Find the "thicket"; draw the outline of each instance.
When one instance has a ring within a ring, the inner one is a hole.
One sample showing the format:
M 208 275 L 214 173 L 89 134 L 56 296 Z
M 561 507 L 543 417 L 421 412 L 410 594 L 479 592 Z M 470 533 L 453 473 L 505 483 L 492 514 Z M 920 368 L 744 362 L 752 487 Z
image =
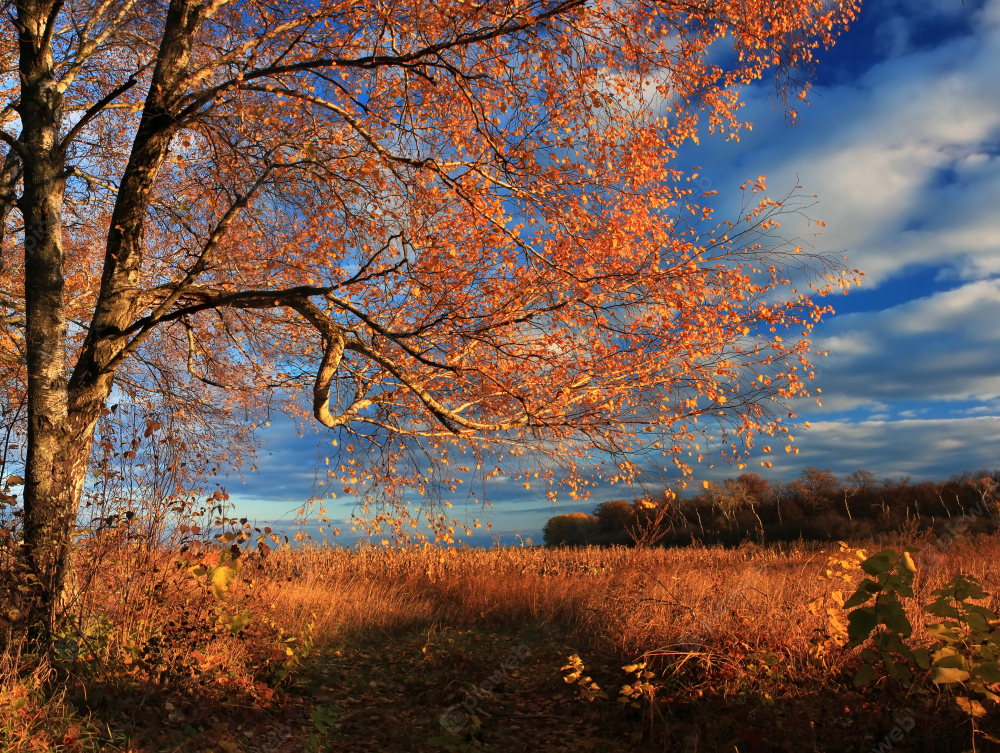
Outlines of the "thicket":
M 1000 484 L 1000 469 L 958 473 L 945 481 L 913 481 L 908 477 L 879 480 L 870 472 L 860 469 L 841 479 L 828 470 L 809 467 L 791 482 L 771 482 L 751 472 L 721 482 L 710 482 L 695 495 L 684 498 L 667 489 L 657 498 L 606 501 L 596 506 L 592 515 L 577 513 L 550 518 L 542 532 L 547 545 L 629 545 L 638 542 L 680 547 L 694 543 L 730 545 L 800 540 L 841 540 L 866 537 L 902 530 L 944 533 L 960 519 L 963 532 L 990 533 L 1000 528 L 1000 510 L 995 497 Z
M 121 408 L 100 425 L 74 534 L 73 564 L 62 599 L 51 614 L 38 609 L 38 578 L 25 565 L 21 550 L 25 518 L 23 502 L 15 492 L 25 479 L 12 475 L 3 480 L 0 493 L 0 750 L 45 749 L 63 739 L 62 750 L 82 750 L 79 733 L 94 741 L 99 732 L 80 721 L 124 698 L 147 714 L 180 694 L 216 702 L 231 696 L 262 703 L 289 685 L 291 673 L 312 650 L 312 625 L 307 618 L 291 620 L 274 609 L 278 579 L 272 576 L 268 557 L 274 549 L 291 547 L 288 537 L 237 517 L 225 489 L 191 488 L 190 450 L 163 425 L 137 409 Z

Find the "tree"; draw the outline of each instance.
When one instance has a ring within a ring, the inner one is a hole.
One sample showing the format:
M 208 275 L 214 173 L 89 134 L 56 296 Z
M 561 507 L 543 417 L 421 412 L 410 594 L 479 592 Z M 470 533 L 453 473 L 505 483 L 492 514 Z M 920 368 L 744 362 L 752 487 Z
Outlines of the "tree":
M 738 137 L 739 86 L 773 73 L 780 97 L 800 92 L 815 52 L 858 12 L 854 0 L 610 3 L 599 0 L 508 0 L 419 2 L 206 0 L 17 0 L 2 27 L 4 160 L 0 172 L 4 362 L 23 363 L 25 413 L 24 554 L 39 583 L 40 603 L 51 611 L 70 567 L 70 536 L 99 420 L 121 395 L 177 419 L 204 441 L 226 448 L 231 430 L 247 438 L 272 404 L 295 412 L 308 392 L 315 421 L 347 438 L 331 471 L 352 493 L 381 487 L 390 509 L 371 524 L 407 520 L 401 489 L 452 488 L 458 481 L 429 472 L 466 452 L 486 477 L 501 471 L 492 451 L 515 463 L 531 450 L 563 466 L 535 471 L 553 494 L 559 480 L 579 495 L 597 478 L 627 482 L 651 466 L 691 471 L 683 455 L 700 430 L 728 457 L 738 456 L 755 434 L 777 426 L 770 400 L 799 396 L 810 373 L 805 335 L 824 310 L 803 292 L 786 295 L 796 271 L 825 263 L 772 235 L 781 216 L 803 205 L 765 198 L 763 179 L 749 183 L 739 221 L 716 223 L 671 159 L 707 123 L 707 131 Z M 707 51 L 723 39 L 734 44 L 734 64 L 720 67 Z
M 643 548 L 652 546 L 661 542 L 673 527 L 674 520 L 679 511 L 676 507 L 677 495 L 667 488 L 660 499 L 645 497 L 637 499 L 632 503 L 633 515 L 631 523 L 625 528 L 636 547 Z
M 834 474 L 828 469 L 821 470 L 814 467 L 808 467 L 801 472 L 799 480 L 795 482 L 802 500 L 811 515 L 815 515 L 832 505 L 834 497 L 839 494 L 842 488 L 840 482 Z
M 862 469 L 858 469 L 850 474 L 846 477 L 842 486 L 844 495 L 844 505 L 849 521 L 853 521 L 849 505 L 849 498 L 859 494 L 865 493 L 877 487 L 877 480 L 872 472 Z
M 743 473 L 738 476 L 736 480 L 742 487 L 746 495 L 750 496 L 758 503 L 763 503 L 771 496 L 772 492 L 769 482 L 755 473 Z
M 724 483 L 724 488 L 733 503 L 734 510 L 748 508 L 753 514 L 757 522 L 761 538 L 761 543 L 763 543 L 764 530 L 763 523 L 757 511 L 757 505 L 763 502 L 771 488 L 768 482 L 756 474 L 742 474 L 734 481 L 728 478 Z
M 622 499 L 605 501 L 597 505 L 593 512 L 593 516 L 598 520 L 601 531 L 606 533 L 617 532 L 624 532 L 634 525 L 636 517 L 636 506 Z
M 848 475 L 845 479 L 844 486 L 852 490 L 856 490 L 855 493 L 866 492 L 877 488 L 878 484 L 877 479 L 873 473 L 863 469 L 859 469 Z
M 570 545 L 587 545 L 598 530 L 598 522 L 596 518 L 580 512 L 556 516 L 547 521 L 543 528 L 543 539 L 545 544 L 549 546 Z

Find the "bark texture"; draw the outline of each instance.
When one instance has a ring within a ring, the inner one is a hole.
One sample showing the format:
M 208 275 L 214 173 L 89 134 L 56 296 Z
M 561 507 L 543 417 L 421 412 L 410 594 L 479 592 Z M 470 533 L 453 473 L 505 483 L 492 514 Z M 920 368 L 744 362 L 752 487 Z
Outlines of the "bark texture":
M 16 145 L 11 145 L 23 164 L 23 194 L 18 203 L 25 223 L 25 288 L 27 364 L 28 432 L 24 503 L 25 511 L 24 534 L 26 558 L 40 582 L 43 607 L 50 609 L 68 566 L 70 553 L 69 522 L 76 512 L 89 453 L 89 433 L 70 419 L 67 411 L 65 282 L 63 276 L 62 203 L 65 180 L 65 162 L 60 143 L 62 117 L 62 95 L 55 79 L 50 42 L 53 4 L 46 2 L 18 3 L 21 97 L 17 108 L 22 122 L 22 132 Z
M 70 375 L 66 360 L 67 312 L 65 293 L 62 211 L 67 170 L 64 138 L 66 115 L 53 61 L 52 29 L 62 5 L 59 1 L 18 3 L 21 97 L 17 109 L 23 125 L 19 140 L 11 146 L 2 176 L 12 185 L 17 162 L 23 175 L 23 192 L 17 203 L 25 221 L 25 339 L 27 347 L 28 397 L 27 455 L 24 494 L 24 554 L 36 579 L 38 614 L 49 627 L 58 610 L 73 605 L 72 536 L 98 419 L 114 384 L 115 372 L 129 339 L 126 329 L 138 316 L 138 277 L 142 262 L 143 229 L 149 206 L 148 198 L 178 123 L 171 98 L 186 75 L 192 38 L 208 5 L 182 1 L 171 2 L 149 92 L 130 158 L 117 193 L 97 306 L 75 368 Z

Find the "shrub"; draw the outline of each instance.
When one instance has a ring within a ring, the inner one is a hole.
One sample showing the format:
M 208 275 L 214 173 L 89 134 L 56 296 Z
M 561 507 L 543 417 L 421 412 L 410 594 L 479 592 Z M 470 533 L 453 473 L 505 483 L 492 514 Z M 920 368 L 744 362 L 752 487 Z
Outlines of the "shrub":
M 546 545 L 552 546 L 564 544 L 569 545 L 585 545 L 598 531 L 598 518 L 578 512 L 554 517 L 547 522 L 543 528 L 543 538 Z

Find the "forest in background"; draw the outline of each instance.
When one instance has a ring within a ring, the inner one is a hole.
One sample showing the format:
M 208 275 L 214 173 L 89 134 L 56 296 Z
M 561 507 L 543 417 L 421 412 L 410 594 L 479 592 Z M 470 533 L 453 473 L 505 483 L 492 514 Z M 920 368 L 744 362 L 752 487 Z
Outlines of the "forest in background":
M 912 481 L 910 477 L 878 480 L 873 473 L 860 469 L 841 479 L 830 471 L 811 467 L 803 469 L 797 479 L 789 482 L 771 482 L 751 472 L 721 482 L 706 482 L 696 495 L 683 498 L 668 490 L 657 498 L 607 500 L 597 505 L 591 515 L 579 512 L 552 517 L 542 530 L 546 545 L 630 545 L 637 543 L 682 546 L 696 543 L 730 545 L 799 540 L 849 540 L 898 531 L 945 533 L 957 518 L 963 519 L 964 531 L 989 534 L 1000 528 L 1000 513 L 994 493 L 1000 484 L 1000 469 L 958 473 L 943 481 Z

